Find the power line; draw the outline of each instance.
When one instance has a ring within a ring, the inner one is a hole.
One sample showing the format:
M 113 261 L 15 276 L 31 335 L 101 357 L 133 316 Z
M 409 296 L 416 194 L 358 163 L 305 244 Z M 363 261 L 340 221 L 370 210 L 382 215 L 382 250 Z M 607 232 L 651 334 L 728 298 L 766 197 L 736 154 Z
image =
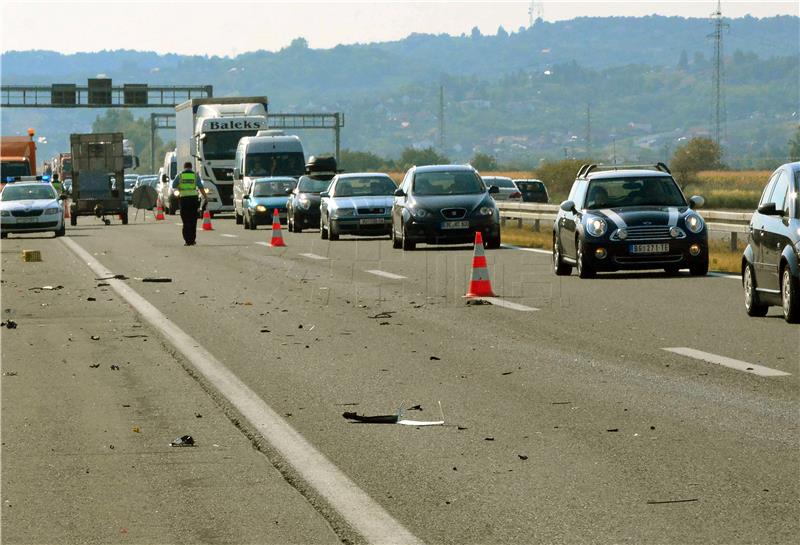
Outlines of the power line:
M 591 103 L 587 103 L 586 117 L 586 141 L 587 159 L 592 157 L 592 137 L 591 114 Z

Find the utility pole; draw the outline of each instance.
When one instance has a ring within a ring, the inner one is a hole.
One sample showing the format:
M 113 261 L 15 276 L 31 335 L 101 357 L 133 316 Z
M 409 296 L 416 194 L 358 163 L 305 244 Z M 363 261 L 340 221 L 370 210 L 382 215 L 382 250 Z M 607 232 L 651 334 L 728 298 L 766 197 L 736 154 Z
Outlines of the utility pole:
M 713 115 L 714 131 L 714 140 L 718 146 L 722 147 L 722 143 L 726 136 L 726 111 L 724 87 L 724 70 L 723 39 L 722 41 L 723 32 L 730 26 L 724 21 L 721 9 L 721 0 L 717 0 L 717 10 L 710 16 L 714 25 L 714 31 L 706 37 L 714 39 L 714 62 L 712 80 L 712 94 L 714 105 Z
M 444 107 L 444 89 L 443 85 L 440 85 L 439 102 L 439 145 L 441 153 L 445 154 L 445 130 Z
M 591 104 L 587 102 L 587 108 L 586 131 L 586 147 L 587 159 L 591 158 L 592 152 L 592 145 L 591 108 Z
M 531 0 L 528 10 L 529 22 L 528 28 L 532 28 L 538 19 L 543 19 L 543 2 L 539 1 Z

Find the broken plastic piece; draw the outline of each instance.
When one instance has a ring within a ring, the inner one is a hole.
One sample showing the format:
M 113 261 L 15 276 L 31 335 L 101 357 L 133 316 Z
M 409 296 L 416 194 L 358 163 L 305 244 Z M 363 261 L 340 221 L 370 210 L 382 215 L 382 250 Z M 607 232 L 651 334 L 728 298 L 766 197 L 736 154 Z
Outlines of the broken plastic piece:
M 194 439 L 189 435 L 185 435 L 175 439 L 174 441 L 170 443 L 170 446 L 175 447 L 189 447 L 194 446 Z
M 142 278 L 142 282 L 151 282 L 164 283 L 173 282 L 172 278 L 166 277 L 144 277 L 146 278 Z
M 6 322 L 2 324 L 8 329 L 16 329 L 17 327 L 17 323 L 13 320 L 9 320 Z

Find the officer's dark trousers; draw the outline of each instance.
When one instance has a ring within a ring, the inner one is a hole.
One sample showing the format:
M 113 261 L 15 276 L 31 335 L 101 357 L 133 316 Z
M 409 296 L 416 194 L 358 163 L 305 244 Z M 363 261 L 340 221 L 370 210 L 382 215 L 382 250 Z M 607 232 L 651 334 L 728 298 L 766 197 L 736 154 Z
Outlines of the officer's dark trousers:
M 196 195 L 189 197 L 180 197 L 180 213 L 183 226 L 182 230 L 184 241 L 189 244 L 193 244 L 196 239 L 196 231 L 198 215 L 199 199 Z

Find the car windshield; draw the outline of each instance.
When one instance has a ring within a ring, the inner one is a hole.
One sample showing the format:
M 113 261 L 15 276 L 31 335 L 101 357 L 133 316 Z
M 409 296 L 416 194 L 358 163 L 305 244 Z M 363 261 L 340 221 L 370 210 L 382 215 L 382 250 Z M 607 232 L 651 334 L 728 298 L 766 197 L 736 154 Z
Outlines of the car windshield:
M 604 178 L 592 180 L 588 187 L 585 209 L 594 209 L 639 206 L 686 206 L 686 202 L 674 180 L 668 176 L 647 176 L 649 177 Z
M 270 181 L 256 181 L 253 188 L 253 197 L 266 197 L 287 196 L 287 190 L 294 188 L 295 184 L 294 180 L 274 180 Z
M 255 136 L 256 130 L 244 130 L 242 131 L 231 131 L 209 132 L 205 133 L 205 137 L 202 144 L 204 157 L 207 160 L 231 160 L 234 158 L 239 141 L 242 137 Z
M 476 173 L 469 171 L 458 170 L 454 171 L 441 171 L 419 172 L 414 177 L 413 193 L 416 195 L 443 195 L 466 194 L 477 194 L 485 191 L 485 187 L 483 183 Z
M 254 153 L 246 155 L 245 164 L 245 176 L 301 176 L 304 172 L 304 157 L 302 152 L 291 152 L 289 153 Z
M 337 182 L 334 191 L 334 197 L 376 196 L 391 196 L 396 189 L 396 185 L 390 178 L 382 176 L 375 176 L 371 177 L 354 177 L 340 178 Z
M 25 161 L 14 162 L 10 161 L 3 161 L 0 165 L 0 180 L 5 181 L 7 177 L 27 176 L 31 175 L 29 163 Z
M 43 199 L 55 199 L 56 195 L 55 191 L 50 184 L 44 183 L 40 185 L 28 185 L 18 186 L 10 184 L 6 186 L 0 195 L 2 201 L 28 200 Z
M 299 193 L 319 193 L 326 190 L 330 184 L 330 180 L 320 180 L 311 178 L 307 176 L 300 177 L 298 188 Z
M 496 178 L 484 178 L 484 182 L 488 185 L 492 185 L 503 188 L 509 188 L 516 189 L 516 186 L 512 180 L 509 178 L 494 177 Z

